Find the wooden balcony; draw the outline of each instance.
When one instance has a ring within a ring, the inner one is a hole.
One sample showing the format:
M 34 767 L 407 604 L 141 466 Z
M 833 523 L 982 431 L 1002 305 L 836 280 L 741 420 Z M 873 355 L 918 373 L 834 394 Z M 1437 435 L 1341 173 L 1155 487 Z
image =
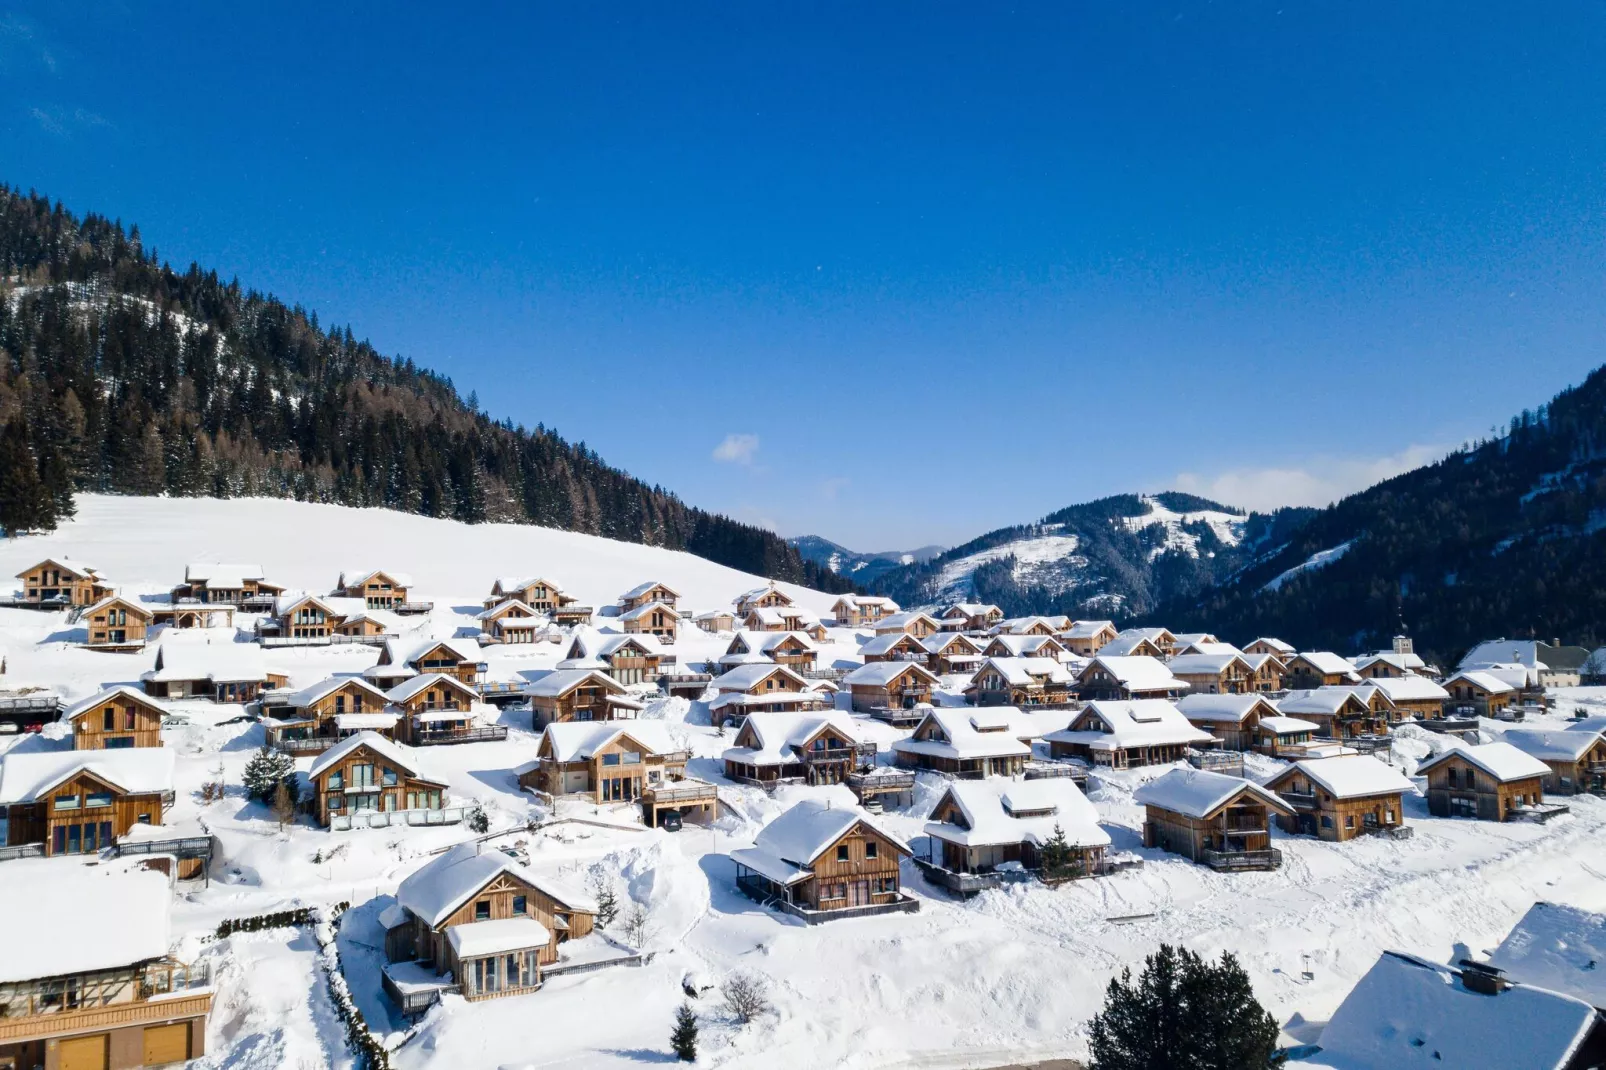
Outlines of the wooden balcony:
M 717 797 L 717 788 L 709 782 L 693 779 L 684 779 L 646 788 L 642 795 L 643 800 L 654 806 L 677 805 L 714 801 Z
M 1273 870 L 1280 868 L 1282 863 L 1282 853 L 1276 849 L 1245 851 L 1223 851 L 1208 849 L 1202 849 L 1200 857 L 1201 863 L 1217 871 L 1240 871 Z
M 211 1005 L 210 972 L 204 964 L 189 966 L 167 961 L 147 965 L 0 985 L 0 1045 L 84 1032 L 112 1029 L 207 1015 Z
M 466 816 L 467 806 L 456 805 L 433 809 L 420 809 L 389 811 L 370 810 L 345 813 L 330 813 L 329 826 L 332 831 L 346 831 L 356 828 L 382 828 L 395 826 L 441 826 L 460 823 Z
M 502 725 L 483 725 L 453 730 L 427 730 L 413 733 L 411 740 L 413 746 L 427 746 L 496 741 L 504 741 L 508 736 L 508 728 Z
M 433 609 L 435 603 L 428 601 L 407 601 L 393 604 L 388 608 L 391 612 L 404 615 L 430 613 Z

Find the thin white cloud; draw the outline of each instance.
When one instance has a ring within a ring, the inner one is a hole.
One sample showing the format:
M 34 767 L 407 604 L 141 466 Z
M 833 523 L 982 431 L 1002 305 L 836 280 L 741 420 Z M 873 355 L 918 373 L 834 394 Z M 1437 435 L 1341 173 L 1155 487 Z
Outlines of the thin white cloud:
M 712 458 L 718 462 L 746 465 L 752 465 L 760 445 L 760 439 L 756 434 L 730 433 L 713 449 Z
M 1297 466 L 1234 469 L 1208 476 L 1190 472 L 1179 473 L 1174 480 L 1175 488 L 1224 503 L 1263 512 L 1283 506 L 1325 506 L 1396 475 L 1439 460 L 1449 452 L 1449 447 L 1432 444 L 1413 445 L 1395 454 L 1374 458 L 1316 458 Z

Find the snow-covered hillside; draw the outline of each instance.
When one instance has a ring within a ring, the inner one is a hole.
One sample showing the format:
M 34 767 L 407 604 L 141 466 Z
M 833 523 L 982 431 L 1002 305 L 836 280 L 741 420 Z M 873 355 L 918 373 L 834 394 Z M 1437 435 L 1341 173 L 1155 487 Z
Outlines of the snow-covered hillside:
M 705 702 L 657 698 L 642 716 L 663 721 L 691 752 L 689 772 L 717 784 L 723 809 L 715 826 L 668 833 L 639 826 L 629 806 L 560 805 L 575 822 L 529 827 L 551 813 L 517 785 L 514 771 L 538 750 L 527 712 L 481 712 L 509 728 L 506 741 L 422 749 L 419 759 L 457 801 L 483 805 L 498 846 L 521 852 L 545 879 L 578 887 L 596 875 L 650 913 L 649 966 L 552 977 L 538 993 L 469 1004 L 452 995 L 416 1024 L 396 1016 L 378 984 L 385 935 L 380 920 L 402 879 L 469 834 L 463 826 L 330 832 L 303 823 L 282 832 L 265 807 L 243 797 L 242 772 L 264 732 L 240 707 L 178 701 L 162 739 L 177 755 L 177 800 L 165 822 L 205 827 L 221 845 L 210 887 L 182 887 L 173 907 L 178 954 L 212 965 L 218 985 L 202 1070 L 350 1067 L 312 939 L 287 928 L 210 940 L 219 921 L 302 904 L 352 903 L 338 934 L 341 961 L 356 1002 L 406 1070 L 496 1067 L 591 1070 L 669 1061 L 667 1038 L 688 977 L 715 984 L 738 969 L 768 979 L 775 1009 L 742 1028 L 720 1008 L 717 991 L 693 1001 L 702 1025 L 700 1067 L 765 1070 L 965 1068 L 1085 1055 L 1087 1025 L 1111 976 L 1171 940 L 1209 954 L 1231 949 L 1249 970 L 1259 998 L 1296 1039 L 1326 1017 L 1385 947 L 1447 960 L 1461 941 L 1476 951 L 1492 946 L 1537 898 L 1606 910 L 1606 884 L 1585 860 L 1606 833 L 1606 799 L 1576 797 L 1571 816 L 1542 825 L 1433 819 L 1416 797 L 1405 804 L 1414 838 L 1330 843 L 1273 833 L 1286 861 L 1279 872 L 1222 874 L 1140 845 L 1143 813 L 1131 793 L 1165 767 L 1095 775 L 1088 792 L 1117 851 L 1142 859 L 1142 868 L 1052 889 L 1032 883 L 954 901 L 905 865 L 903 886 L 920 901 L 919 913 L 805 925 L 736 894 L 730 849 L 748 845 L 763 825 L 799 798 L 853 802 L 845 787 L 785 787 L 773 795 L 724 780 L 719 756 L 732 740 L 708 726 Z M 411 625 L 424 634 L 449 635 L 468 627 L 494 575 L 541 572 L 597 606 L 647 578 L 674 585 L 694 608 L 714 608 L 759 581 L 690 556 L 529 527 L 470 527 L 404 515 L 274 501 L 180 501 L 84 497 L 78 520 L 58 533 L 0 544 L 9 572 L 55 553 L 88 559 L 136 593 L 157 596 L 196 558 L 256 562 L 285 583 L 325 591 L 343 568 L 373 565 L 407 571 L 436 611 Z M 0 608 L 0 640 L 10 659 L 0 686 L 50 685 L 73 697 L 138 676 L 153 656 L 93 653 L 70 644 L 76 633 L 63 614 Z M 369 647 L 268 649 L 268 664 L 301 685 L 372 664 Z M 537 675 L 561 656 L 555 643 L 485 650 L 492 676 Z M 893 834 L 915 842 L 946 782 L 922 773 L 912 806 L 881 818 Z M 70 747 L 64 725 L 34 736 L 0 736 L 0 751 Z M 675 643 L 682 663 L 720 651 L 728 639 L 688 632 Z M 1443 742 L 1424 735 L 1399 741 L 1393 755 L 1405 768 Z M 851 664 L 858 635 L 833 629 L 822 660 Z M 858 719 L 858 730 L 886 750 L 903 732 Z M 1606 690 L 1577 689 L 1560 706 L 1606 705 Z M 803 604 L 824 613 L 830 596 L 791 589 Z M 200 786 L 221 776 L 229 793 L 208 802 Z M 939 699 L 956 704 L 962 680 L 950 678 Z M 1253 756 L 1250 770 L 1265 776 L 1278 764 Z M 76 865 L 60 859 L 0 865 Z
M 1187 528 L 1193 525 L 1205 524 L 1219 542 L 1228 547 L 1235 547 L 1240 543 L 1246 523 L 1246 516 L 1217 510 L 1172 511 L 1155 497 L 1144 495 L 1139 498 L 1149 511 L 1141 515 L 1122 519 L 1129 530 L 1136 532 L 1159 527 L 1163 532 L 1160 543 L 1149 550 L 1150 561 L 1169 550 L 1177 550 L 1195 559 L 1200 555 L 1199 536 Z

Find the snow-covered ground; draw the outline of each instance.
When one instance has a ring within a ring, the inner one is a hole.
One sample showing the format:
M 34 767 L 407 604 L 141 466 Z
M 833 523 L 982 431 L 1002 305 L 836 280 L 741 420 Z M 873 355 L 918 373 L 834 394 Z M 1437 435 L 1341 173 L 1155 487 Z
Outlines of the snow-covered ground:
M 536 753 L 527 713 L 492 714 L 511 727 L 507 742 L 427 749 L 423 759 L 459 799 L 477 799 L 537 869 L 576 885 L 598 872 L 651 913 L 653 963 L 556 978 L 534 995 L 469 1004 L 451 996 L 416 1025 L 394 1018 L 379 989 L 380 911 L 429 852 L 468 837 L 463 827 L 329 833 L 304 824 L 281 833 L 264 808 L 243 798 L 241 771 L 263 735 L 236 707 L 180 703 L 191 722 L 163 733 L 178 756 L 178 801 L 168 821 L 204 821 L 223 846 L 210 888 L 183 888 L 173 918 L 183 954 L 211 959 L 219 984 L 204 1067 L 347 1067 L 343 1034 L 318 972 L 318 946 L 308 930 L 276 930 L 202 942 L 219 921 L 301 904 L 352 903 L 338 938 L 348 980 L 365 1017 L 390 1039 L 398 1067 L 605 1068 L 668 1060 L 668 1035 L 687 975 L 716 983 L 734 969 L 768 977 L 776 1010 L 743 1029 L 724 1018 L 715 992 L 701 997 L 703 1067 L 966 1067 L 1084 1053 L 1086 1026 L 1110 977 L 1168 940 L 1238 955 L 1291 1038 L 1307 1040 L 1385 947 L 1446 961 L 1461 942 L 1477 953 L 1493 946 L 1537 898 L 1606 911 L 1606 799 L 1574 798 L 1571 815 L 1541 826 L 1432 819 L 1419 798 L 1406 805 L 1415 838 L 1334 844 L 1276 835 L 1286 862 L 1280 872 L 1222 875 L 1140 846 L 1134 789 L 1164 768 L 1097 777 L 1089 792 L 1117 849 L 1142 856 L 1143 868 L 1061 887 L 1017 886 L 958 903 L 923 882 L 912 865 L 903 874 L 920 912 L 809 927 L 737 896 L 726 850 L 749 843 L 760 827 L 796 799 L 846 790 L 785 788 L 774 796 L 722 781 L 718 756 L 729 742 L 708 725 L 703 703 L 661 699 L 645 715 L 678 722 L 693 752 L 691 773 L 717 782 L 728 807 L 715 826 L 678 832 L 568 822 L 526 832 L 536 803 L 518 790 L 511 771 Z M 533 528 L 461 525 L 409 516 L 276 501 L 172 501 L 82 497 L 79 519 L 56 534 L 0 543 L 0 564 L 10 575 L 46 556 L 65 554 L 93 561 L 131 594 L 164 593 L 191 559 L 258 562 L 278 581 L 324 592 L 342 568 L 369 566 L 408 571 L 436 609 L 419 627 L 443 636 L 468 627 L 495 575 L 541 573 L 599 607 L 644 579 L 669 582 L 695 610 L 718 607 L 761 581 L 686 555 Z M 72 646 L 64 615 L 0 609 L 0 639 L 11 659 L 4 686 L 51 685 L 73 698 L 139 675 L 153 656 L 91 653 Z M 370 664 L 371 648 L 269 649 L 268 662 L 299 685 Z M 492 677 L 552 666 L 562 650 L 544 643 L 536 651 L 488 648 Z M 915 838 L 942 785 L 923 776 L 913 807 L 883 818 L 892 831 Z M 1606 689 L 1574 689 L 1561 695 L 1555 725 L 1579 706 L 1606 713 Z M 683 664 L 721 651 L 726 641 L 692 632 L 678 643 Z M 1404 738 L 1394 756 L 1408 771 L 1441 740 Z M 0 748 L 62 746 L 62 725 L 37 737 L 0 737 Z M 564 806 L 567 814 L 627 825 L 629 811 Z M 230 793 L 203 805 L 199 787 L 220 769 Z M 822 660 L 846 661 L 857 644 L 839 631 Z M 826 614 L 831 597 L 788 588 L 809 608 Z M 883 747 L 899 733 L 865 724 Z M 1251 760 L 1262 775 L 1276 763 Z

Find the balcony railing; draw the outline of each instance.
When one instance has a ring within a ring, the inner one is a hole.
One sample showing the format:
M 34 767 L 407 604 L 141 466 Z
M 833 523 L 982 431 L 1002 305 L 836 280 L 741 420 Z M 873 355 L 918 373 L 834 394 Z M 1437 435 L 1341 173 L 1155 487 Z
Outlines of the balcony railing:
M 712 800 L 717 797 L 716 785 L 700 780 L 688 779 L 677 781 L 671 781 L 661 785 L 649 787 L 643 792 L 643 798 L 651 803 L 659 805 Z
M 390 611 L 400 614 L 417 614 L 428 613 L 433 610 L 433 602 L 427 601 L 407 601 L 391 605 Z
M 440 826 L 460 823 L 466 815 L 467 807 L 460 805 L 431 809 L 419 809 L 388 811 L 356 811 L 349 813 L 332 813 L 329 818 L 331 831 L 345 831 L 357 828 L 382 828 L 400 825 L 412 827 L 423 826 Z
M 1220 871 L 1251 870 L 1270 870 L 1280 868 L 1282 861 L 1282 853 L 1276 849 L 1270 849 L 1246 851 L 1224 851 L 1205 849 L 1201 852 L 1200 861 L 1211 868 Z
M 459 730 L 436 730 L 413 732 L 412 744 L 418 746 L 444 745 L 505 740 L 508 736 L 507 726 L 497 725 L 477 726 Z
M 281 753 L 293 756 L 304 756 L 320 754 L 330 749 L 341 741 L 331 735 L 306 738 L 282 738 L 273 745 Z
M 1316 809 L 1317 801 L 1315 794 L 1286 791 L 1281 791 L 1277 793 L 1286 801 L 1297 809 Z
M 205 962 L 189 965 L 166 960 L 153 963 L 0 985 L 0 1043 L 36 1035 L 52 1034 L 72 1029 L 94 1027 L 82 1018 L 114 1025 L 158 1018 L 182 1017 L 189 1013 L 178 1009 L 172 996 L 210 986 L 210 966 Z M 163 997 L 154 1007 L 146 1002 L 157 996 Z M 210 993 L 197 993 L 202 1001 L 210 1000 Z

